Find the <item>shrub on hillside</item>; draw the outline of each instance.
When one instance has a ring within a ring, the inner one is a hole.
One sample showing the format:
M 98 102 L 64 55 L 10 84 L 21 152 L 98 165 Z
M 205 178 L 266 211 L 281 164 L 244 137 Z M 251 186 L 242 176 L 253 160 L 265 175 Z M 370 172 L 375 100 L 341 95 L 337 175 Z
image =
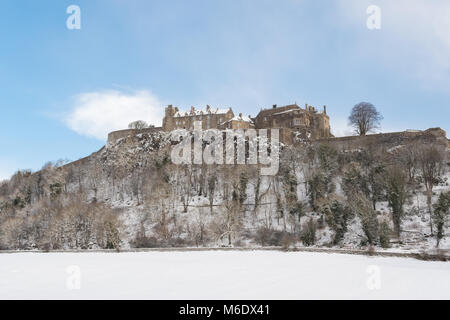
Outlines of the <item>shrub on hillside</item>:
M 300 239 L 305 246 L 311 246 L 315 244 L 316 240 L 316 235 L 317 225 L 313 218 L 309 218 L 311 219 L 307 222 L 303 224 L 302 229 L 300 235 Z

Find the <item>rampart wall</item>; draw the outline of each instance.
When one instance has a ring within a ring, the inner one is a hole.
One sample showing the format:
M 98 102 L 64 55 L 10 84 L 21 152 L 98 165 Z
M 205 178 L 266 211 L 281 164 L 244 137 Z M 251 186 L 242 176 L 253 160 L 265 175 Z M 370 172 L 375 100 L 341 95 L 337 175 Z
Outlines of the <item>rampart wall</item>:
M 337 137 L 317 140 L 316 143 L 329 143 L 339 150 L 351 150 L 365 147 L 378 146 L 387 149 L 409 144 L 414 143 L 436 144 L 448 149 L 450 146 L 449 141 L 446 136 L 446 132 L 439 128 L 434 128 L 423 131 L 409 131 L 389 133 L 373 134 L 365 136 L 357 136 Z

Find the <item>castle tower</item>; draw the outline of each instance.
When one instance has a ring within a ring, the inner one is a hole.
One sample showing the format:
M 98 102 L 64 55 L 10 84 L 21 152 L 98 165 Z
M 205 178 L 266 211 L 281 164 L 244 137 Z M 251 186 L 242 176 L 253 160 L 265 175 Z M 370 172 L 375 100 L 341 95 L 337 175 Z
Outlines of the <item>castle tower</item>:
M 163 119 L 163 130 L 167 132 L 170 131 L 172 131 L 175 127 L 174 119 L 173 118 L 176 113 L 178 110 L 177 108 L 173 108 L 172 104 L 165 108 L 165 116 Z

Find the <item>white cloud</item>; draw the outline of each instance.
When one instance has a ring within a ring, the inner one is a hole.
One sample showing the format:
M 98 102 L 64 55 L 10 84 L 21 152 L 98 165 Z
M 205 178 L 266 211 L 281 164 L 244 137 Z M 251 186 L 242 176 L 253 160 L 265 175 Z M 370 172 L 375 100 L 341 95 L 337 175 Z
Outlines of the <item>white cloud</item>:
M 136 120 L 143 120 L 156 126 L 160 126 L 164 112 L 163 104 L 149 91 L 143 90 L 128 94 L 115 90 L 85 93 L 80 94 L 75 97 L 75 105 L 73 109 L 64 119 L 65 123 L 74 131 L 82 135 L 96 138 L 101 140 L 105 140 L 109 132 L 117 130 L 126 129 L 129 123 Z

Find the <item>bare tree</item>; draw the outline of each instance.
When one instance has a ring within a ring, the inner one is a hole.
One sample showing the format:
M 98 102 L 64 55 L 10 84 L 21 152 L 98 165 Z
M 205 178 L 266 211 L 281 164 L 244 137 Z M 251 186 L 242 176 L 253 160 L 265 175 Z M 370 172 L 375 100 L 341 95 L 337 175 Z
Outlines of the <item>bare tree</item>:
M 175 180 L 178 181 L 176 185 L 177 189 L 177 193 L 180 195 L 180 199 L 183 206 L 183 212 L 186 213 L 188 212 L 188 208 L 190 204 L 191 200 L 193 196 L 192 191 L 192 180 L 194 173 L 192 169 L 189 165 L 176 165 L 174 169 L 173 175 Z
M 232 246 L 232 236 L 236 234 L 241 223 L 241 216 L 242 218 L 239 202 L 232 199 L 229 199 L 224 201 L 222 209 L 223 216 L 222 217 L 222 226 L 221 228 L 224 232 L 218 237 L 217 242 L 222 241 L 226 236 L 228 240 L 228 246 Z
M 434 206 L 434 213 L 433 218 L 437 229 L 436 236 L 437 244 L 436 242 L 436 247 L 439 247 L 440 240 L 445 237 L 445 228 L 444 228 L 447 218 L 450 214 L 450 191 L 443 193 L 441 193 L 437 202 Z
M 131 122 L 128 126 L 129 129 L 134 129 L 139 130 L 144 129 L 149 127 L 149 126 L 146 122 L 142 120 L 138 120 L 138 121 Z
M 425 185 L 427 198 L 427 203 L 428 209 L 430 216 L 430 225 L 431 235 L 433 235 L 432 212 L 432 203 L 433 187 L 438 184 L 441 175 L 443 170 L 444 161 L 445 157 L 442 151 L 435 146 L 431 145 L 423 145 L 419 147 L 419 153 L 418 160 L 423 180 Z
M 211 215 L 213 213 L 213 209 L 215 194 L 215 192 L 217 184 L 217 177 L 215 174 L 211 174 L 208 178 L 208 198 L 210 207 L 210 211 Z
M 392 218 L 394 226 L 394 230 L 399 240 L 400 240 L 401 226 L 401 221 L 403 217 L 404 213 L 404 205 L 407 199 L 408 193 L 407 185 L 408 179 L 406 174 L 400 166 L 394 166 L 389 168 L 386 172 L 386 187 L 388 203 L 392 210 Z
M 368 133 L 378 128 L 383 117 L 376 109 L 373 104 L 366 102 L 361 102 L 353 107 L 352 111 L 349 117 L 349 124 L 354 128 L 356 133 L 361 136 L 364 136 Z
M 410 183 L 414 182 L 415 177 L 418 170 L 417 165 L 419 154 L 417 147 L 417 143 L 411 143 L 401 148 L 400 148 L 398 152 L 394 152 L 394 156 L 398 162 L 402 164 L 406 168 L 408 175 L 408 179 Z
M 358 215 L 361 221 L 363 231 L 367 240 L 368 244 L 373 245 L 377 241 L 378 235 L 378 226 L 377 213 L 373 209 L 371 201 L 367 198 L 365 194 L 361 192 L 356 192 L 348 197 L 348 204 L 352 211 Z
M 102 164 L 100 162 L 98 158 L 94 157 L 91 160 L 87 170 L 88 174 L 87 177 L 89 186 L 93 193 L 93 197 L 92 200 L 93 202 L 97 202 L 98 195 L 99 185 L 101 182 L 103 172 L 102 168 Z

